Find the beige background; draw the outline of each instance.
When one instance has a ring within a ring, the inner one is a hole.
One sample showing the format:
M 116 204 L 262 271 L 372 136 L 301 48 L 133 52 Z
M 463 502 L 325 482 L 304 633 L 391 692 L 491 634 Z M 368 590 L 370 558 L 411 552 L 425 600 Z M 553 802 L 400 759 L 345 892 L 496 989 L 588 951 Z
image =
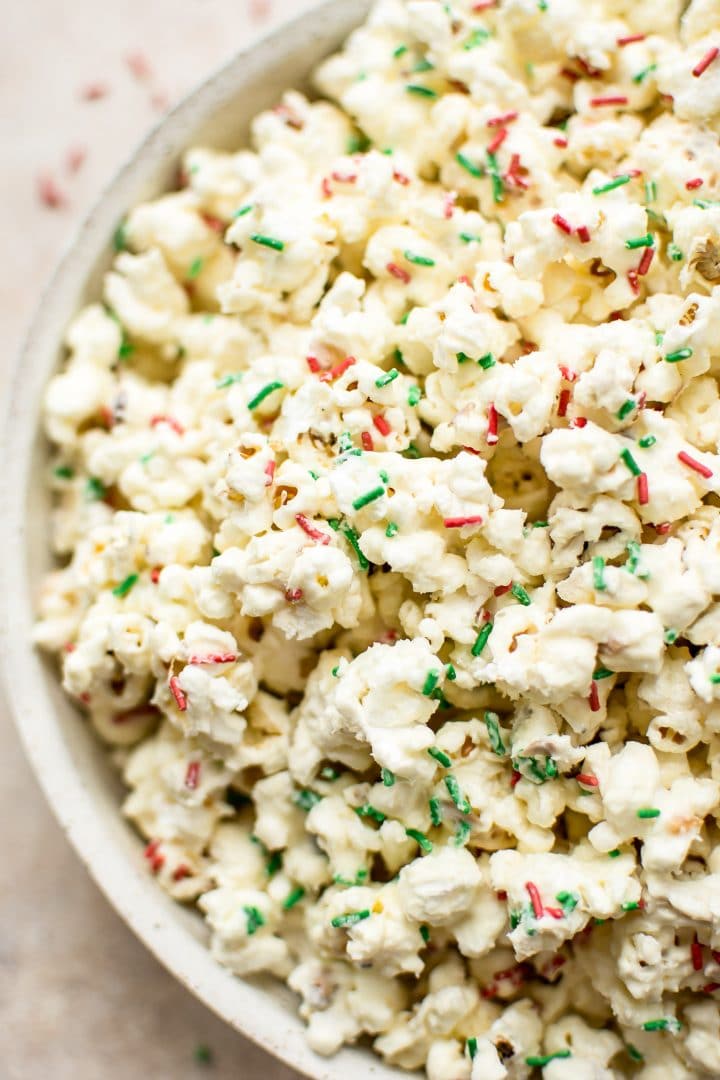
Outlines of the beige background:
M 163 110 L 270 22 L 280 22 L 312 0 L 53 0 L 11 0 L 3 6 L 0 42 L 0 143 L 3 153 L 0 231 L 3 258 L 0 264 L 0 389 L 44 280 L 90 204 L 146 130 L 161 117 Z M 4 843 L 0 865 L 0 1080 L 193 1080 L 204 1076 L 218 1080 L 292 1080 L 294 1074 L 272 1061 L 215 1018 L 170 978 L 133 938 L 90 881 L 55 824 L 26 765 L 5 710 L 0 701 L 0 818 Z M 68 202 L 61 210 L 44 207 L 38 196 L 38 177 L 48 173 Z M 152 75 L 142 80 L 130 72 L 126 56 L 141 49 L 151 65 Z M 195 1064 L 194 1049 L 204 1043 L 214 1052 L 211 1067 Z M 95 82 L 105 94 L 96 101 L 83 100 L 83 90 Z M 70 173 L 69 154 L 87 154 L 78 172 Z

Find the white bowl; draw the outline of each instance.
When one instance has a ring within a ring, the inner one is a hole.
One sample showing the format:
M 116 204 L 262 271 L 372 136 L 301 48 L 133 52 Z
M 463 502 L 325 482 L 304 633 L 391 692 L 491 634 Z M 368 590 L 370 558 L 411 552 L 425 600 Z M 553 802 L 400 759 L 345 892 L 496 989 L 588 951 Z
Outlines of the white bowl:
M 44 386 L 60 358 L 60 343 L 67 323 L 84 302 L 99 297 L 101 276 L 110 264 L 112 232 L 128 208 L 171 187 L 181 151 L 197 143 L 227 148 L 239 148 L 247 136 L 249 121 L 262 109 L 275 103 L 284 89 L 306 85 L 310 70 L 337 46 L 366 15 L 370 0 L 330 0 L 280 28 L 239 56 L 203 84 L 163 120 L 113 182 L 86 221 L 44 295 L 9 389 L 2 450 L 3 473 L 0 505 L 3 557 L 0 569 L 0 650 L 9 701 L 29 758 L 55 815 L 87 868 L 116 910 L 161 962 L 200 999 L 235 1028 L 302 1073 L 318 1080 L 389 1080 L 405 1074 L 385 1066 L 366 1049 L 346 1049 L 329 1061 L 316 1056 L 307 1046 L 294 995 L 273 980 L 241 981 L 214 962 L 207 948 L 207 933 L 200 916 L 171 901 L 148 874 L 142 859 L 142 842 L 120 815 L 121 785 L 95 735 L 62 693 L 55 669 L 31 645 L 35 591 L 50 562 L 47 545 L 49 505 L 44 480 L 47 449 L 39 429 Z

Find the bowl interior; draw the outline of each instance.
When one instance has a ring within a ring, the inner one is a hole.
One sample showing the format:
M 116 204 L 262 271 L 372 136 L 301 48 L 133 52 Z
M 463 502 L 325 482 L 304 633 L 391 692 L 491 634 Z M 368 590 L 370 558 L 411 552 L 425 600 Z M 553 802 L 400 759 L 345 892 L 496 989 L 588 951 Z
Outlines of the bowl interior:
M 44 385 L 61 358 L 60 342 L 69 320 L 84 303 L 99 296 L 101 279 L 112 258 L 110 236 L 128 208 L 171 187 L 182 151 L 194 143 L 229 149 L 245 145 L 251 119 L 292 86 L 307 90 L 309 72 L 364 18 L 371 0 L 330 0 L 279 29 L 236 58 L 193 93 L 158 126 L 105 193 L 84 224 L 43 297 L 21 357 L 16 362 L 2 437 L 3 467 L 0 508 L 5 556 L 0 569 L 4 610 L 0 611 L 0 648 L 8 699 L 30 759 L 52 808 L 86 866 L 114 906 L 161 962 L 215 1012 L 276 1056 L 316 1080 L 390 1080 L 406 1074 L 383 1065 L 366 1049 L 346 1049 L 328 1062 L 308 1049 L 293 994 L 273 980 L 240 981 L 213 961 L 207 949 L 207 933 L 200 917 L 170 900 L 147 874 L 142 857 L 142 843 L 119 813 L 121 785 L 97 739 L 60 690 L 54 666 L 37 654 L 31 645 L 34 599 L 41 577 L 51 565 L 47 546 L 49 505 L 44 482 L 47 448 L 39 429 Z

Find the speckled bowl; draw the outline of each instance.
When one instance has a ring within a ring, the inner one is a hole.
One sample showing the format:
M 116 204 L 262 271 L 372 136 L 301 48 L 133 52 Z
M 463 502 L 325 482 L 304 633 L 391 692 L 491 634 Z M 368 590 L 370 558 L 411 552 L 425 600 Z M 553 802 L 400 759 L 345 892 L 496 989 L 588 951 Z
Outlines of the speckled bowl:
M 142 857 L 142 842 L 120 815 L 121 788 L 98 740 L 60 690 L 55 670 L 31 646 L 34 593 L 50 562 L 47 546 L 49 506 L 43 478 L 47 449 L 40 431 L 40 410 L 44 386 L 59 360 L 61 339 L 67 323 L 82 304 L 99 296 L 101 277 L 111 258 L 109 238 L 127 209 L 171 186 L 181 151 L 196 143 L 236 149 L 244 142 L 251 117 L 276 101 L 284 89 L 303 85 L 315 64 L 338 45 L 366 14 L 370 0 L 332 0 L 313 9 L 252 46 L 198 88 L 161 122 L 110 186 L 84 224 L 43 297 L 22 354 L 16 362 L 3 429 L 0 525 L 4 550 L 0 575 L 0 652 L 9 700 L 29 757 L 50 804 L 75 849 L 116 910 L 168 970 L 229 1024 L 305 1075 L 320 1080 L 389 1080 L 404 1074 L 384 1066 L 366 1048 L 346 1049 L 331 1060 L 320 1059 L 307 1047 L 293 994 L 272 980 L 242 981 L 219 966 L 207 950 L 207 932 L 200 917 L 169 899 L 147 873 Z

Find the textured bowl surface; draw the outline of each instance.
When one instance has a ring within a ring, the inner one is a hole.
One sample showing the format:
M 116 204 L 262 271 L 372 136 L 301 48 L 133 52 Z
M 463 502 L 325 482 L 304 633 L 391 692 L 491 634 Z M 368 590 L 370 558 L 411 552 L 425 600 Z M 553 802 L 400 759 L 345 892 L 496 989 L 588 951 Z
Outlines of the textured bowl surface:
M 188 988 L 231 1025 L 304 1074 L 319 1080 L 389 1080 L 407 1074 L 385 1067 L 366 1049 L 346 1049 L 332 1060 L 321 1059 L 307 1047 L 293 994 L 273 980 L 241 981 L 222 968 L 210 957 L 203 920 L 168 898 L 143 868 L 142 843 L 119 813 L 121 786 L 96 738 L 60 690 L 55 670 L 31 646 L 35 593 L 50 562 L 47 546 L 49 504 L 44 488 L 46 446 L 39 429 L 43 388 L 60 359 L 60 343 L 67 323 L 83 303 L 99 295 L 100 280 L 111 259 L 110 236 L 127 209 L 171 186 L 181 151 L 194 144 L 238 149 L 246 138 L 250 120 L 260 110 L 274 103 L 285 88 L 307 86 L 307 76 L 320 59 L 330 53 L 365 16 L 370 0 L 330 0 L 277 30 L 214 75 L 165 118 L 110 186 L 78 234 L 43 298 L 22 354 L 16 362 L 2 437 L 0 517 L 4 555 L 0 569 L 0 649 L 8 698 L 29 757 L 54 813 L 91 874 L 120 914 L 158 959 Z

